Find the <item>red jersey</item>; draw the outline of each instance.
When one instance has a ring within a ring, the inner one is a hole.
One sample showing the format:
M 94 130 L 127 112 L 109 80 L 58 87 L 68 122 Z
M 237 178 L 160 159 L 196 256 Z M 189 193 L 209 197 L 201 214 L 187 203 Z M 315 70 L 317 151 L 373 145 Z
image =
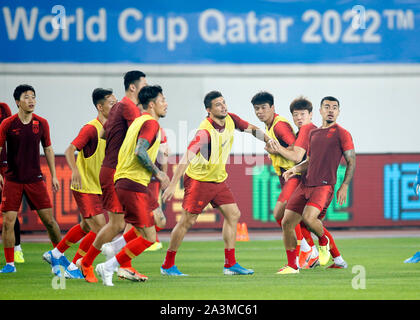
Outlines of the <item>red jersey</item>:
M 281 145 L 286 148 L 294 143 L 296 138 L 294 134 L 293 130 L 289 123 L 284 121 L 280 121 L 275 125 L 274 129 L 274 133 L 276 137 L 280 144 Z M 268 131 L 271 128 L 272 124 L 268 127 Z M 275 114 L 276 117 L 279 114 Z
M 327 128 L 318 128 L 311 131 L 309 138 L 309 147 L 307 151 L 309 158 L 309 164 L 306 176 L 304 180 L 304 185 L 310 187 L 315 186 L 330 185 L 334 186 L 336 182 L 336 175 L 338 167 L 344 152 L 355 148 L 354 147 L 352 137 L 349 132 L 337 124 Z
M 188 146 L 188 149 L 196 154 L 200 151 L 201 155 L 208 160 L 211 153 L 211 140 L 209 132 L 206 130 L 198 130 L 195 136 Z M 232 119 L 235 125 L 235 129 L 243 131 L 249 127 L 249 123 L 241 118 L 235 114 L 229 112 L 229 115 Z M 220 132 L 224 130 L 225 126 L 220 126 L 216 123 L 209 117 L 207 119 L 212 125 L 216 130 Z
M 115 169 L 118 162 L 118 154 L 125 137 L 128 128 L 135 119 L 141 115 L 140 109 L 128 97 L 124 97 L 121 101 L 113 106 L 108 116 L 108 119 L 104 126 L 106 133 L 106 142 L 105 157 L 103 162 L 103 166 Z
M 309 147 L 309 137 L 312 130 L 317 129 L 317 128 L 312 122 L 310 123 L 305 125 L 301 127 L 297 134 L 297 136 L 294 146 L 297 146 L 302 148 L 307 151 Z
M 35 114 L 32 114 L 32 120 L 27 124 L 23 124 L 16 113 L 2 122 L 0 126 L 0 146 L 4 148 L 7 143 L 7 158 L 8 168 L 4 176 L 11 181 L 19 183 L 31 183 L 43 180 L 43 176 L 40 167 L 40 153 L 39 144 L 42 143 L 43 148 L 51 146 L 49 127 L 47 120 Z
M 8 105 L 5 103 L 0 102 L 0 123 L 4 121 L 3 120 L 11 116 L 11 111 Z M 6 148 L 3 148 L 0 154 L 0 166 L 3 167 L 7 166 L 7 161 Z
M 83 148 L 83 153 L 86 158 L 87 158 L 94 154 L 97 148 L 98 142 L 98 133 L 96 127 L 90 124 L 85 124 L 87 125 L 83 126 L 78 135 L 72 142 L 71 144 L 75 146 L 78 151 L 81 151 Z

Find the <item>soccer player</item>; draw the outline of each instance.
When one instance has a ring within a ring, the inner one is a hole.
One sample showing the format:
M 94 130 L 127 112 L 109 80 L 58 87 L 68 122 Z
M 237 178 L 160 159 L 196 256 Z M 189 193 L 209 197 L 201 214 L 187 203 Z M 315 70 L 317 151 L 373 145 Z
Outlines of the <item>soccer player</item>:
M 109 221 L 100 231 L 84 257 L 76 263 L 81 270 L 87 282 L 98 282 L 94 272 L 92 264 L 101 251 L 102 245 L 109 242 L 125 228 L 124 211 L 118 199 L 114 185 L 114 177 L 115 171 L 118 161 L 118 154 L 125 137 L 127 131 L 129 127 L 136 118 L 140 116 L 140 110 L 137 105 L 139 104 L 139 92 L 146 84 L 146 76 L 143 72 L 136 70 L 127 72 L 124 76 L 125 97 L 121 101 L 114 105 L 109 114 L 108 119 L 104 126 L 101 136 L 106 138 L 105 156 L 100 171 L 99 176 L 102 192 L 103 207 L 107 212 L 109 217 Z M 136 281 L 143 281 L 144 276 L 137 272 L 131 265 L 131 260 L 127 264 L 120 265 L 119 274 L 120 277 Z M 131 239 L 139 235 L 136 229 L 133 228 L 123 236 Z
M 294 144 L 286 148 L 276 143 L 276 150 L 270 150 L 271 153 L 277 153 L 288 159 L 298 163 L 306 159 L 306 154 L 309 144 L 309 135 L 312 130 L 317 128 L 312 122 L 312 103 L 308 100 L 302 97 L 300 97 L 292 101 L 290 108 L 294 123 L 298 128 L 297 138 Z M 308 247 L 303 240 L 302 249 L 299 256 L 299 268 L 310 268 L 318 266 L 321 260 L 323 265 L 329 261 L 329 254 L 322 251 L 320 256 L 310 233 L 301 221 L 302 233 L 308 244 Z M 340 256 L 340 253 L 332 236 L 324 226 L 324 231 L 329 239 L 330 252 L 332 257 L 336 258 Z M 322 219 L 326 213 L 326 209 L 320 214 L 319 218 Z
M 228 113 L 225 99 L 219 91 L 211 91 L 204 97 L 204 105 L 209 117 L 202 121 L 194 138 L 190 144 L 186 152 L 181 159 L 168 188 L 164 192 L 162 198 L 164 202 L 171 199 L 175 191 L 176 186 L 179 180 L 184 174 L 184 186 L 185 190 L 182 215 L 171 233 L 169 247 L 161 269 L 162 275 L 177 276 L 185 276 L 175 265 L 175 257 L 185 235 L 197 220 L 198 216 L 209 203 L 220 210 L 224 218 L 223 229 L 222 233 L 225 246 L 225 263 L 223 271 L 225 275 L 245 275 L 254 274 L 253 270 L 244 268 L 237 263 L 235 257 L 235 247 L 237 224 L 240 217 L 240 212 L 232 193 L 225 181 L 228 175 L 225 168 L 233 142 L 235 129 L 251 133 L 259 139 L 272 144 L 271 139 L 259 128 L 243 120 L 233 113 Z
M 168 105 L 160 86 L 155 86 L 146 86 L 140 91 L 139 98 L 145 112 L 131 124 L 118 154 L 118 163 L 114 177 L 116 192 L 125 212 L 124 217 L 125 221 L 135 227 L 140 236 L 130 241 L 117 255 L 106 262 L 97 265 L 96 270 L 106 286 L 113 286 L 112 278 L 115 268 L 139 255 L 156 241 L 156 231 L 150 205 L 149 194 L 146 189 L 153 174 L 162 184 L 164 190 L 169 183 L 169 178 L 165 173 L 158 169 L 155 163 L 161 141 L 159 119 L 166 116 Z
M 326 234 L 319 216 L 329 205 L 334 195 L 334 186 L 336 182 L 336 174 L 338 166 L 343 155 L 347 163 L 346 173 L 342 184 L 337 192 L 337 202 L 341 205 L 346 202 L 348 187 L 354 173 L 356 162 L 354 146 L 350 133 L 336 123 L 340 110 L 339 100 L 328 95 L 321 100 L 320 112 L 323 122 L 321 127 L 311 131 L 309 138 L 309 146 L 307 152 L 307 159 L 282 174 L 286 181 L 291 177 L 297 174 L 306 172 L 302 182 L 297 188 L 289 200 L 286 209 L 285 215 L 282 222 L 284 243 L 289 264 L 279 270 L 277 274 L 291 274 L 299 272 L 296 262 L 296 239 L 294 233 L 295 226 L 303 220 L 304 224 L 319 237 L 320 250 L 328 251 L 329 239 Z M 330 267 L 335 268 L 346 268 L 347 264 L 339 255 Z
M 71 189 L 81 214 L 81 222 L 70 229 L 64 237 L 54 249 L 43 254 L 44 260 L 51 263 L 53 271 L 56 275 L 61 276 L 60 265 L 65 269 L 65 278 L 72 278 L 83 279 L 83 276 L 75 264 L 77 260 L 85 255 L 100 229 L 104 226 L 106 222 L 101 198 L 102 192 L 99 180 L 99 173 L 103 159 L 105 155 L 105 140 L 100 138 L 100 133 L 111 109 L 117 101 L 111 89 L 95 88 L 92 94 L 92 100 L 97 112 L 97 117 L 86 124 L 80 131 L 77 137 L 74 139 L 65 152 L 66 159 L 72 171 Z M 71 264 L 64 255 L 64 252 L 72 245 L 83 239 Z M 78 150 L 77 160 L 75 160 L 75 151 Z
M 8 166 L 4 179 L 0 175 L 0 186 L 3 190 L 2 199 L 3 226 L 2 235 L 6 264 L 0 272 L 5 273 L 17 272 L 14 263 L 14 247 L 15 241 L 14 226 L 24 193 L 31 209 L 36 210 L 42 222 L 46 228 L 50 239 L 54 247 L 60 242 L 61 236 L 59 227 L 53 216 L 52 204 L 40 166 L 40 155 L 39 144 L 42 144 L 52 180 L 52 187 L 54 192 L 59 191 L 59 183 L 56 175 L 54 154 L 50 139 L 49 126 L 47 120 L 35 114 L 36 96 L 35 90 L 32 86 L 24 84 L 16 87 L 13 94 L 18 110 L 16 114 L 4 120 L 0 126 L 0 153 L 3 149 L 6 142 L 7 148 L 7 162 Z
M 24 263 L 24 259 L 23 252 L 21 247 L 20 234 L 20 222 L 18 218 L 17 218 L 14 225 L 15 242 L 14 251 L 14 263 Z M 4 179 L 4 175 L 7 169 L 7 158 L 6 149 L 3 149 L 0 155 L 0 174 Z M 0 123 L 5 119 L 11 116 L 11 112 L 10 108 L 6 103 L 0 102 Z M 0 192 L 0 200 L 1 198 L 1 190 Z
M 416 178 L 413 184 L 416 194 L 417 195 L 419 195 L 420 189 L 420 165 L 419 168 L 417 172 Z M 420 251 L 418 251 L 411 257 L 405 260 L 404 263 L 416 263 L 420 262 Z
M 251 100 L 256 115 L 260 121 L 264 122 L 266 129 L 266 133 L 279 145 L 286 147 L 290 146 L 294 143 L 296 138 L 293 130 L 286 118 L 282 117 L 275 112 L 274 99 L 273 95 L 264 91 L 256 94 Z M 282 190 L 279 196 L 273 212 L 275 219 L 281 228 L 281 222 L 284 215 L 285 207 L 288 200 L 295 189 L 300 182 L 300 176 L 298 175 L 291 179 L 286 183 L 282 177 L 282 173 L 291 168 L 296 164 L 296 163 L 275 152 L 269 154 L 272 161 L 272 164 L 279 178 Z M 300 224 L 298 224 L 295 229 L 297 240 L 297 255 L 299 255 L 302 238 L 302 234 Z

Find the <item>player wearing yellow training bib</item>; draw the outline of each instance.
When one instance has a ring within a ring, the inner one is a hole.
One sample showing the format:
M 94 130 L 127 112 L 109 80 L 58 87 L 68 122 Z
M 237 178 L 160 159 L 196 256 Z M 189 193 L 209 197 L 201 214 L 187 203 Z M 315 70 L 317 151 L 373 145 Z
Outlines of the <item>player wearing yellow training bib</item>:
M 99 173 L 105 153 L 105 140 L 100 138 L 100 133 L 112 107 L 117 101 L 111 89 L 96 88 L 92 94 L 92 99 L 98 113 L 97 117 L 85 125 L 80 131 L 78 135 L 72 142 L 65 152 L 66 159 L 72 171 L 71 189 L 81 214 L 81 222 L 70 229 L 66 235 L 52 251 L 49 251 L 44 254 L 44 259 L 51 263 L 53 271 L 56 275 L 61 275 L 60 266 L 65 270 L 65 276 L 68 278 L 83 278 L 83 276 L 76 266 L 76 261 L 85 255 L 88 249 L 95 239 L 96 235 L 106 223 L 101 197 L 102 193 L 99 178 Z M 69 263 L 64 253 L 71 245 L 76 243 L 83 238 L 72 263 Z M 78 151 L 77 160 L 75 160 L 75 155 L 76 150 Z
M 208 113 L 208 117 L 202 121 L 194 138 L 180 162 L 176 170 L 169 186 L 162 196 L 163 201 L 170 200 L 175 192 L 175 188 L 179 180 L 184 175 L 184 191 L 183 210 L 180 219 L 171 234 L 169 248 L 161 268 L 161 274 L 171 276 L 184 276 L 175 265 L 175 255 L 186 233 L 196 221 L 198 216 L 209 203 L 220 210 L 224 217 L 223 234 L 225 245 L 225 262 L 223 272 L 227 275 L 246 275 L 253 274 L 253 270 L 244 268 L 236 262 L 235 255 L 236 227 L 240 217 L 240 212 L 232 193 L 225 181 L 228 175 L 225 168 L 233 142 L 235 129 L 251 133 L 259 139 L 271 143 L 271 139 L 255 126 L 243 120 L 233 113 L 228 113 L 225 100 L 220 92 L 214 91 L 208 93 L 204 99 L 205 108 Z

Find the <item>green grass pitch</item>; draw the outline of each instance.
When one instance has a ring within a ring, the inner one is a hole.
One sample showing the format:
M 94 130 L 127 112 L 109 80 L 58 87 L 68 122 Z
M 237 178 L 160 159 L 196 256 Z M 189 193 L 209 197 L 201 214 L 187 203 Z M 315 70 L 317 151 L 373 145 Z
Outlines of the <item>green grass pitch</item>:
M 222 241 L 210 241 L 184 242 L 177 254 L 176 264 L 182 272 L 189 274 L 188 277 L 167 277 L 160 275 L 159 269 L 166 252 L 167 242 L 163 242 L 164 249 L 156 252 L 145 252 L 133 261 L 133 266 L 150 278 L 145 284 L 119 280 L 114 273 L 114 287 L 104 287 L 99 277 L 99 283 L 91 284 L 81 280 L 66 280 L 62 289 L 54 289 L 51 268 L 41 258 L 42 254 L 50 248 L 50 244 L 22 243 L 26 262 L 22 264 L 17 264 L 17 274 L 0 274 L 0 300 L 52 300 L 56 299 L 89 300 L 269 300 L 297 299 L 302 300 L 336 299 L 341 300 L 415 300 L 420 299 L 420 264 L 403 264 L 404 260 L 420 249 L 420 238 L 368 238 L 366 239 L 338 239 L 336 243 L 350 268 L 342 270 L 319 267 L 313 270 L 301 270 L 300 274 L 281 276 L 274 273 L 286 263 L 282 241 L 253 240 L 237 243 L 236 258 L 242 266 L 255 269 L 255 274 L 250 276 L 224 276 L 222 272 L 224 257 Z M 77 248 L 75 245 L 66 252 L 66 256 L 71 260 Z M 104 262 L 104 258 L 101 254 L 94 263 Z M 365 287 L 363 289 L 363 273 L 359 270 L 364 270 Z

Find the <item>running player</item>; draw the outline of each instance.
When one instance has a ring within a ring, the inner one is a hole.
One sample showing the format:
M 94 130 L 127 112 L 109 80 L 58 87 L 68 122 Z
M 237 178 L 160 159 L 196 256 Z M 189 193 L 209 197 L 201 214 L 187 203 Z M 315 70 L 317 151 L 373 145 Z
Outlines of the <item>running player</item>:
M 282 174 L 286 181 L 291 177 L 297 174 L 306 172 L 302 182 L 297 188 L 291 197 L 286 207 L 285 216 L 282 223 L 284 243 L 289 264 L 279 270 L 277 274 L 290 274 L 299 272 L 296 263 L 296 239 L 293 232 L 296 225 L 302 221 L 319 237 L 320 250 L 328 251 L 329 239 L 326 234 L 319 216 L 329 205 L 334 195 L 334 186 L 336 182 L 336 174 L 338 166 L 343 155 L 347 163 L 346 173 L 342 184 L 337 192 L 337 202 L 341 205 L 346 202 L 348 187 L 354 173 L 356 162 L 354 146 L 350 133 L 336 123 L 340 110 L 339 102 L 336 98 L 329 96 L 322 99 L 320 110 L 323 122 L 320 128 L 312 130 L 309 137 L 309 144 L 306 160 Z M 334 258 L 333 268 L 346 268 L 347 264 L 341 256 Z
M 286 148 L 280 145 L 276 145 L 276 150 L 269 150 L 273 153 L 278 153 L 284 157 L 297 163 L 300 163 L 301 161 L 306 159 L 306 154 L 309 144 L 309 135 L 312 130 L 317 128 L 312 122 L 312 103 L 308 100 L 302 97 L 300 97 L 292 101 L 290 108 L 294 123 L 298 128 L 297 138 L 293 146 Z M 328 262 L 330 254 L 322 251 L 320 256 L 318 250 L 314 243 L 311 235 L 305 226 L 301 221 L 302 233 L 308 244 L 308 247 L 303 241 L 302 249 L 299 256 L 299 268 L 309 268 L 317 266 L 321 261 L 323 266 Z M 332 257 L 336 258 L 341 255 L 330 232 L 324 227 L 324 231 L 329 239 L 330 243 L 330 252 Z M 327 210 L 323 210 L 319 217 L 321 220 L 325 215 Z
M 100 133 L 111 109 L 117 101 L 111 89 L 95 88 L 92 94 L 92 100 L 97 112 L 97 117 L 84 126 L 65 152 L 66 159 L 72 171 L 71 189 L 81 214 L 81 222 L 70 229 L 65 236 L 53 250 L 47 252 L 43 254 L 44 260 L 51 262 L 53 271 L 56 275 L 61 276 L 60 265 L 65 269 L 65 278 L 79 278 L 83 279 L 83 276 L 75 264 L 77 260 L 85 255 L 100 229 L 104 226 L 106 222 L 101 198 L 102 192 L 99 180 L 99 173 L 103 159 L 105 155 L 105 140 L 100 138 Z M 72 245 L 83 238 L 71 264 L 63 253 Z M 76 162 L 74 154 L 78 151 L 77 160 Z
M 24 257 L 23 252 L 21 247 L 20 234 L 20 222 L 17 217 L 14 227 L 15 240 L 14 253 L 14 263 L 24 263 Z M 4 175 L 7 169 L 7 158 L 6 149 L 4 148 L 0 155 L 0 174 L 4 179 Z M 5 119 L 11 116 L 11 111 L 9 107 L 6 103 L 0 102 L 0 123 Z M 0 192 L 0 200 L 1 198 L 1 190 Z
M 6 264 L 0 272 L 4 273 L 17 272 L 14 263 L 14 247 L 15 241 L 14 226 L 24 193 L 31 209 L 36 210 L 42 222 L 46 228 L 50 239 L 54 247 L 60 242 L 61 236 L 59 227 L 53 216 L 52 204 L 40 166 L 40 155 L 39 144 L 42 144 L 52 180 L 52 187 L 54 192 L 59 191 L 59 183 L 57 179 L 55 168 L 55 158 L 50 138 L 49 127 L 47 120 L 35 114 L 36 96 L 35 90 L 32 86 L 24 84 L 15 88 L 13 96 L 18 107 L 18 113 L 4 120 L 0 126 L 0 153 L 7 143 L 7 160 L 8 168 L 5 174 L 5 179 L 0 175 L 0 186 L 3 190 L 2 199 L 3 224 L 2 235 Z
M 277 145 L 286 147 L 290 146 L 294 143 L 296 138 L 293 130 L 286 118 L 282 117 L 275 112 L 274 99 L 273 95 L 264 91 L 256 94 L 251 100 L 256 115 L 260 121 L 264 122 L 266 128 L 266 132 L 274 141 L 278 142 Z M 282 177 L 282 173 L 291 168 L 295 165 L 295 163 L 279 154 L 272 152 L 268 154 L 272 160 L 272 164 L 276 173 L 279 177 L 281 188 L 281 192 L 279 196 L 273 212 L 274 217 L 281 228 L 281 222 L 284 215 L 285 207 L 288 200 L 295 189 L 300 182 L 300 175 L 297 175 L 292 178 L 286 183 Z M 302 237 L 301 227 L 299 223 L 296 227 L 295 231 L 297 239 L 297 255 L 299 255 Z
M 135 119 L 140 116 L 140 110 L 137 105 L 139 104 L 138 96 L 140 91 L 146 84 L 146 76 L 143 72 L 136 70 L 127 72 L 124 76 L 125 97 L 112 108 L 109 114 L 108 119 L 104 126 L 101 136 L 106 138 L 105 155 L 99 175 L 102 192 L 103 207 L 107 212 L 109 217 L 109 221 L 100 231 L 84 257 L 76 262 L 81 270 L 87 282 L 98 282 L 94 272 L 92 264 L 101 251 L 102 245 L 109 242 L 123 230 L 124 230 L 125 224 L 122 206 L 119 201 L 114 186 L 114 175 L 118 160 L 118 153 L 125 137 L 128 128 Z M 141 281 L 145 277 L 133 269 L 130 261 L 125 265 L 121 265 L 119 272 L 119 276 L 130 280 Z M 123 236 L 130 239 L 138 236 L 137 230 L 133 228 Z
M 147 187 L 153 174 L 162 184 L 164 190 L 169 183 L 169 178 L 165 173 L 158 169 L 155 163 L 161 141 L 158 119 L 166 116 L 168 106 L 160 86 L 146 86 L 140 91 L 139 98 L 145 112 L 133 122 L 128 131 L 119 152 L 118 161 L 114 178 L 116 191 L 125 213 L 124 220 L 135 227 L 140 236 L 130 241 L 117 255 L 106 262 L 97 265 L 96 270 L 106 286 L 113 286 L 112 277 L 115 269 L 124 263 L 129 261 L 140 254 L 156 241 L 156 231 L 150 205 L 149 195 Z
M 171 233 L 169 247 L 161 269 L 162 275 L 179 276 L 185 276 L 175 265 L 175 256 L 185 235 L 197 220 L 198 216 L 209 203 L 218 208 L 224 217 L 223 230 L 223 238 L 225 245 L 225 263 L 223 271 L 225 275 L 243 275 L 254 274 L 253 270 L 244 268 L 237 263 L 235 257 L 235 247 L 237 224 L 240 217 L 240 212 L 232 193 L 225 181 L 228 175 L 225 168 L 233 142 L 235 129 L 251 133 L 259 139 L 271 143 L 271 139 L 259 128 L 243 120 L 233 113 L 228 113 L 225 99 L 219 91 L 211 91 L 204 97 L 204 105 L 209 116 L 201 123 L 195 136 L 181 160 L 174 174 L 170 184 L 161 198 L 164 202 L 171 199 L 174 194 L 177 183 L 184 174 L 184 186 L 185 190 L 182 215 Z

